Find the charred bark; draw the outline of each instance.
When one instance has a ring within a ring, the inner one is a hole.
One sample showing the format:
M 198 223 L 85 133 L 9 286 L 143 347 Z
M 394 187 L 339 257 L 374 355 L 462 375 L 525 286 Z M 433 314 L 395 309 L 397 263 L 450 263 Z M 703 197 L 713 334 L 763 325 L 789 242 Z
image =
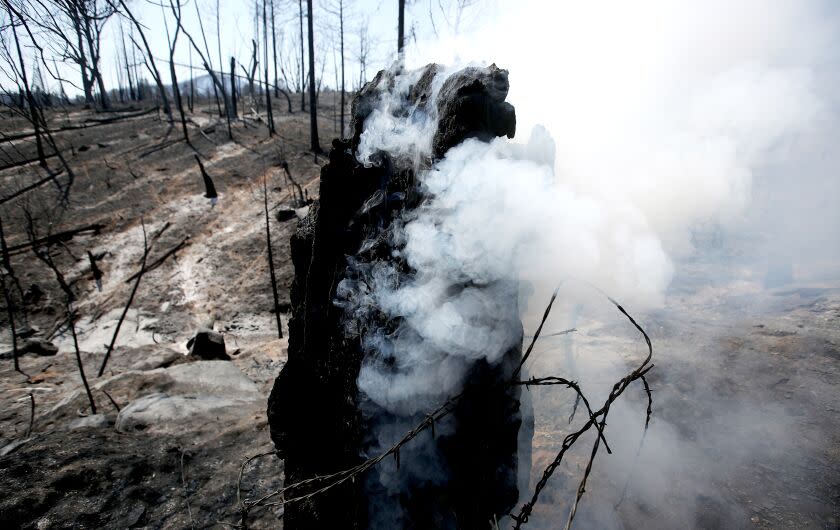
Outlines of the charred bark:
M 328 164 L 321 169 L 321 199 L 313 204 L 290 241 L 295 275 L 291 290 L 288 361 L 275 382 L 267 407 L 271 434 L 279 455 L 284 458 L 286 485 L 350 468 L 376 452 L 372 439 L 373 424 L 389 417 L 361 394 L 356 383 L 364 356 L 360 333 L 348 333 L 346 311 L 335 303 L 337 285 L 348 276 L 348 255 L 368 263 L 388 259 L 407 269 L 387 242 L 359 251 L 372 232 L 388 226 L 397 215 L 417 207 L 425 197 L 416 182 L 414 163 L 382 153 L 378 164 L 364 165 L 355 158 L 365 119 L 394 80 L 392 72 L 380 72 L 353 100 L 350 140 L 334 140 Z M 447 420 L 447 428 L 412 441 L 433 456 L 446 475 L 446 480 L 412 482 L 410 466 L 399 461 L 399 453 L 386 472 L 411 483 L 398 495 L 385 490 L 377 480 L 377 471 L 334 487 L 318 495 L 285 506 L 284 527 L 290 530 L 324 528 L 368 528 L 383 505 L 400 512 L 389 528 L 486 528 L 493 517 L 508 513 L 517 499 L 517 450 L 521 423 L 519 389 L 506 384 L 522 358 L 519 347 L 509 350 L 499 363 L 476 362 L 469 372 L 460 398 Z M 488 139 L 502 135 L 512 136 L 516 128 L 513 107 L 504 101 L 507 94 L 507 72 L 494 67 L 465 69 L 447 80 L 436 103 L 439 125 L 434 141 L 436 158 L 468 137 Z M 440 68 L 429 64 L 411 90 L 405 107 L 424 109 L 432 100 L 432 80 Z

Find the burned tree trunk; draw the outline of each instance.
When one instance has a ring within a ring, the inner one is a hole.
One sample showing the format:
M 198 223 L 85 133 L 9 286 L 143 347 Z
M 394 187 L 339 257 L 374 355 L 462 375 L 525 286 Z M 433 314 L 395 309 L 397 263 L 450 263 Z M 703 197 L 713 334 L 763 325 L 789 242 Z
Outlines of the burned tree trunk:
M 389 362 L 387 347 L 370 347 L 370 328 L 398 330 L 402 322 L 380 313 L 362 318 L 348 308 L 346 289 L 362 292 L 360 272 L 387 263 L 403 278 L 411 278 L 413 268 L 398 254 L 399 247 L 388 230 L 400 228 L 393 220 L 408 217 L 427 199 L 415 178 L 467 137 L 486 141 L 516 132 L 514 108 L 505 101 L 508 87 L 507 72 L 494 67 L 465 69 L 449 77 L 437 93 L 433 80 L 443 69 L 431 64 L 419 72 L 399 73 L 382 71 L 360 91 L 352 105 L 351 140 L 334 140 L 328 164 L 322 168 L 320 200 L 313 205 L 290 242 L 296 275 L 291 290 L 292 317 L 290 321 L 288 361 L 275 382 L 267 407 L 272 439 L 285 464 L 286 485 L 348 469 L 381 452 L 388 436 L 400 436 L 432 409 L 403 413 L 379 404 L 360 388 L 359 375 L 368 363 L 382 363 L 386 370 Z M 519 342 L 493 363 L 483 360 L 468 363 L 452 409 L 436 430 L 422 433 L 373 470 L 312 497 L 285 505 L 284 527 L 291 530 L 317 528 L 483 528 L 512 509 L 518 497 L 518 456 L 521 420 L 519 388 L 506 384 L 521 360 Z M 360 163 L 360 142 L 366 119 L 376 108 L 404 116 L 414 112 L 436 117 L 436 128 L 424 158 L 411 160 L 399 153 L 377 152 L 374 163 Z M 394 91 L 396 75 L 409 75 L 413 82 L 407 94 L 399 95 L 403 108 L 379 106 L 382 96 Z M 519 337 L 522 332 L 515 295 L 499 301 Z M 486 297 L 515 291 L 504 286 L 483 291 Z M 305 485 L 286 493 L 289 498 L 312 493 Z M 461 289 L 486 289 L 464 282 Z

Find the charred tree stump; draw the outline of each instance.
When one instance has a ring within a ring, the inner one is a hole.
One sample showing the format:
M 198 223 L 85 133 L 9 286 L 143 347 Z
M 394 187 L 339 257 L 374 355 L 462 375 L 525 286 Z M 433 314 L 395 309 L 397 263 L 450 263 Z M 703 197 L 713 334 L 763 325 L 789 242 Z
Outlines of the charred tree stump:
M 359 92 L 352 104 L 351 139 L 334 139 L 328 164 L 321 169 L 320 200 L 315 202 L 291 239 L 291 252 L 296 274 L 291 289 L 288 361 L 277 378 L 267 405 L 271 434 L 279 456 L 284 459 L 286 485 L 347 469 L 376 454 L 380 446 L 374 439 L 377 422 L 392 420 L 391 413 L 370 402 L 356 384 L 366 355 L 362 340 L 365 330 L 347 331 L 352 320 L 337 299 L 337 287 L 353 273 L 350 263 L 389 261 L 410 273 L 409 264 L 399 262 L 387 237 L 371 237 L 385 232 L 396 217 L 419 206 L 425 198 L 415 176 L 468 137 L 488 141 L 499 136 L 512 137 L 515 131 L 515 109 L 505 101 L 508 89 L 507 72 L 493 65 L 487 68 L 467 68 L 448 77 L 438 91 L 433 88 L 442 68 L 430 64 L 417 74 L 401 109 L 391 109 L 394 113 L 423 112 L 438 118 L 427 159 L 419 163 L 381 151 L 375 164 L 361 164 L 356 158 L 366 119 L 374 111 L 383 92 L 393 90 L 396 72 L 382 71 Z M 520 347 L 509 350 L 497 364 L 477 360 L 468 370 L 456 406 L 443 425 L 419 436 L 398 453 L 364 476 L 285 506 L 284 527 L 291 530 L 325 528 L 487 528 L 492 520 L 510 512 L 518 498 L 518 448 L 522 418 L 519 386 L 506 385 L 522 358 Z M 416 455 L 425 455 L 439 472 L 435 478 L 419 477 Z M 303 487 L 286 495 L 293 498 L 310 492 Z M 401 418 L 410 427 L 419 414 Z M 516 316 L 516 295 L 507 300 Z M 389 476 L 389 485 L 382 484 L 381 475 Z

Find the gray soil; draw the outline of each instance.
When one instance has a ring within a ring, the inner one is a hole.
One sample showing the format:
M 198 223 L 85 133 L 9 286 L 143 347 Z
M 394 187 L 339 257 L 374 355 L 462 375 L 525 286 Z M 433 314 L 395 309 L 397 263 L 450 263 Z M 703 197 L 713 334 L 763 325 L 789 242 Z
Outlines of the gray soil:
M 28 354 L 20 359 L 23 374 L 13 371 L 11 359 L 0 360 L 0 484 L 0 526 L 7 528 L 220 528 L 242 523 L 239 499 L 256 498 L 283 485 L 283 463 L 273 455 L 261 456 L 241 470 L 246 459 L 272 451 L 264 409 L 273 381 L 286 359 L 287 339 L 277 339 L 266 257 L 261 179 L 268 178 L 270 209 L 290 207 L 292 187 L 278 164 L 287 159 L 293 176 L 313 199 L 318 197 L 317 174 L 326 158 L 308 153 L 308 117 L 299 111 L 291 115 L 276 107 L 278 136 L 269 139 L 264 124 L 253 119 L 235 124 L 233 143 L 220 125 L 205 138 L 192 126 L 192 138 L 221 197 L 211 208 L 191 151 L 183 142 L 149 152 L 181 134 L 153 114 L 98 127 L 57 134 L 76 175 L 66 208 L 59 207 L 57 186 L 50 184 L 0 207 L 9 245 L 26 242 L 24 204 L 32 213 L 39 236 L 93 223 L 106 225 L 99 235 L 83 234 L 52 248 L 53 258 L 76 293 L 80 350 L 100 416 L 94 417 L 82 392 L 71 338 L 64 323 L 63 295 L 50 271 L 29 252 L 15 254 L 11 261 L 24 290 L 36 283 L 46 295 L 26 306 L 28 323 L 60 349 L 54 357 Z M 600 452 L 578 514 L 578 528 L 838 528 L 840 504 L 840 400 L 840 281 L 802 281 L 769 290 L 747 258 L 722 247 L 714 259 L 682 261 L 663 309 L 635 316 L 654 340 L 653 419 L 638 458 L 634 456 L 642 433 L 646 401 L 641 387 L 631 387 L 607 424 L 607 439 L 615 439 L 613 456 Z M 577 317 L 574 337 L 547 339 L 530 367 L 532 375 L 573 375 L 601 401 L 615 378 L 642 357 L 645 348 L 621 314 L 594 301 Z M 558 389 L 530 389 L 535 405 L 532 486 L 582 415 L 567 423 L 574 399 Z M 531 520 L 535 528 L 562 527 L 592 442 L 585 438 L 546 488 Z M 149 238 L 170 223 L 151 248 L 152 261 L 188 237 L 186 247 L 144 276 L 103 377 L 95 376 L 132 286 L 125 281 L 138 270 L 143 249 L 142 218 Z M 271 220 L 282 313 L 288 309 L 288 290 L 293 275 L 288 246 L 296 221 Z M 231 361 L 195 361 L 186 356 L 186 341 L 201 327 L 223 332 Z M 37 179 L 34 166 L 0 171 L 1 197 Z M 250 512 L 246 522 L 253 528 L 281 528 L 282 507 L 269 506 Z M 20 140 L 2 154 L 10 161 L 34 155 L 34 143 Z M 98 263 L 105 275 L 100 293 L 90 273 L 86 251 L 104 256 Z M 140 405 L 156 394 L 169 401 L 157 416 L 143 416 Z M 548 331 L 564 329 L 574 308 L 561 306 L 548 324 Z M 71 115 L 55 114 L 55 123 L 80 123 L 94 113 L 77 109 Z M 11 348 L 8 319 L 0 315 L 0 352 Z M 323 147 L 335 133 L 331 119 L 320 122 Z M 4 115 L 2 128 L 8 134 L 26 127 Z M 193 118 L 205 126 L 214 118 L 203 107 Z M 228 362 L 231 371 L 204 366 Z M 322 106 L 325 117 L 333 114 L 328 101 Z

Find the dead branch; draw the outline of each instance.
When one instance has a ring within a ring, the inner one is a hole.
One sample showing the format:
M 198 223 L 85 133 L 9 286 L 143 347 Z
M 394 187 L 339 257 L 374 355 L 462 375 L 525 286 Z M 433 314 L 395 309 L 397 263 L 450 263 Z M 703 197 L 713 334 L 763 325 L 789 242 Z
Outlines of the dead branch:
M 110 394 L 110 393 L 103 389 L 100 390 L 106 395 L 106 396 L 119 414 L 120 410 L 121 412 L 121 408 L 115 400 Z
M 61 242 L 65 242 L 70 240 L 76 235 L 88 232 L 92 232 L 97 235 L 107 225 L 100 223 L 94 223 L 56 233 L 21 244 L 9 246 L 8 249 L 9 254 L 13 255 L 27 250 L 32 247 L 47 246 Z
M 58 156 L 58 153 L 53 153 L 49 154 L 46 154 L 42 156 L 38 156 L 25 159 L 20 161 L 8 163 L 0 167 L 0 171 L 4 171 L 10 169 L 26 166 L 34 163 L 44 161 Z
M 56 177 L 63 173 L 63 168 L 55 172 L 49 172 L 48 176 L 22 188 L 0 199 L 0 204 L 3 204 L 12 200 L 49 182 L 56 182 Z
M 105 356 L 98 372 L 98 377 L 102 377 L 106 366 L 124 320 L 136 294 L 143 275 L 146 270 L 146 263 L 150 248 L 147 241 L 145 225 L 141 218 L 141 226 L 143 234 L 143 252 L 140 271 L 136 274 L 136 280 L 127 302 L 115 328 L 114 333 L 107 349 Z
M 69 300 L 68 302 L 67 307 L 67 316 L 72 337 L 77 364 L 80 376 L 88 398 L 92 414 L 97 414 L 96 406 L 86 377 L 77 338 L 75 326 L 75 314 L 71 309 Z
M 604 434 L 606 419 L 612 404 L 633 381 L 643 378 L 653 366 L 650 362 L 653 354 L 652 344 L 646 332 L 614 299 L 607 297 L 642 335 L 648 347 L 648 354 L 638 367 L 617 382 L 602 407 L 594 412 L 577 383 L 557 377 L 536 378 L 526 381 L 519 381 L 518 377 L 534 346 L 548 317 L 557 294 L 555 289 L 532 340 L 510 380 L 500 383 L 506 386 L 515 385 L 562 385 L 574 389 L 587 408 L 589 419 L 580 429 L 566 436 L 560 450 L 554 460 L 547 466 L 535 488 L 530 500 L 523 504 L 518 514 L 509 514 L 516 530 L 527 523 L 530 515 L 548 481 L 562 461 L 566 453 L 583 434 L 593 427 L 598 431 L 587 466 L 578 488 L 576 497 L 565 527 L 570 528 L 601 442 L 605 443 L 605 448 L 609 451 Z M 355 466 L 332 474 L 312 477 L 270 492 L 253 501 L 240 501 L 240 511 L 244 522 L 248 511 L 258 506 L 283 505 L 308 499 L 342 484 L 373 467 L 389 456 L 393 456 L 398 461 L 400 448 L 428 428 L 434 429 L 435 422 L 451 413 L 462 394 L 457 394 L 429 414 L 417 425 L 386 451 Z M 649 401 L 646 423 L 646 429 L 651 411 L 651 401 Z M 305 493 L 296 493 L 302 490 L 310 490 Z M 297 495 L 288 497 L 289 492 Z M 278 497 L 277 501 L 267 502 Z
M 141 275 L 151 271 L 162 265 L 165 260 L 186 246 L 189 242 L 189 235 L 182 240 L 182 241 L 158 258 L 148 266 L 135 273 L 126 280 L 125 283 L 129 283 L 137 278 Z
M 114 116 L 106 118 L 88 118 L 83 123 L 67 125 L 53 129 L 49 129 L 49 132 L 53 134 L 63 132 L 90 128 L 97 127 L 129 119 L 144 116 L 158 111 L 157 106 L 149 109 L 134 113 Z M 11 135 L 7 135 L 0 133 L 0 142 L 10 142 L 36 136 L 34 131 L 27 132 Z M 57 155 L 47 155 L 48 158 Z M 111 112 L 119 112 L 117 111 L 108 111 Z

